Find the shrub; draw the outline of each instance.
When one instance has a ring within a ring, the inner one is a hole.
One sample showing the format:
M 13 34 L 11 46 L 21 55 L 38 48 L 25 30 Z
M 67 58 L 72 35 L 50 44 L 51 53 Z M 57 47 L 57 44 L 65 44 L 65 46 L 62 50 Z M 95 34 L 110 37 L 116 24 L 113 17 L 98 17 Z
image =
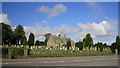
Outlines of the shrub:
M 13 47 L 12 54 L 13 59 L 14 58 L 18 58 L 18 57 L 23 55 L 24 54 L 24 50 L 21 46 L 20 48 L 15 47 L 14 49 Z
M 8 47 L 2 47 L 2 55 L 4 58 L 7 54 L 8 56 Z

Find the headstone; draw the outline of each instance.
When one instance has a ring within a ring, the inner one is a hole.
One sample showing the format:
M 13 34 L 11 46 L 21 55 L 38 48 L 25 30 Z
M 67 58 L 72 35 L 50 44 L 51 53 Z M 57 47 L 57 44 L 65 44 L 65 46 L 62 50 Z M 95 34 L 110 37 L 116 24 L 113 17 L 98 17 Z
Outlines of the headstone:
M 74 48 L 73 49 L 74 51 Z
M 48 47 L 45 48 L 48 50 Z
M 63 50 L 65 48 L 63 45 Z
M 67 47 L 64 49 L 67 50 Z
M 33 49 L 33 46 L 31 46 L 31 49 Z
M 71 51 L 71 46 L 70 49 Z
M 85 50 L 84 46 L 83 45 L 83 50 Z
M 52 50 L 51 47 L 50 50 Z
M 60 49 L 61 50 L 62 50 L 61 46 Z
M 32 47 L 35 48 L 35 46 Z
M 36 48 L 37 50 L 37 45 Z
M 79 47 L 78 50 L 79 52 Z
M 40 46 L 37 48 L 42 48 Z

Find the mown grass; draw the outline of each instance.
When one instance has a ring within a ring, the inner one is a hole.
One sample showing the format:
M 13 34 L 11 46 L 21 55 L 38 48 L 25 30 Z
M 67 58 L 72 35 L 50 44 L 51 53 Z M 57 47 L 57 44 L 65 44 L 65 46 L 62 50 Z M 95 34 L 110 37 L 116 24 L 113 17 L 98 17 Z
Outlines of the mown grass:
M 102 52 L 98 51 L 96 51 L 92 50 L 88 52 L 89 51 L 85 50 L 78 51 L 76 52 L 77 53 L 73 52 L 66 50 L 67 51 L 63 50 L 65 51 L 61 50 L 63 51 L 57 50 L 53 52 L 49 50 L 47 51 L 49 52 L 38 52 L 40 53 L 36 52 L 31 52 L 30 56 L 31 55 L 35 55 L 46 56 L 53 56 L 51 55 L 56 56 L 60 56 L 73 55 L 103 55 L 112 54 L 112 52 L 108 51 L 107 50 Z

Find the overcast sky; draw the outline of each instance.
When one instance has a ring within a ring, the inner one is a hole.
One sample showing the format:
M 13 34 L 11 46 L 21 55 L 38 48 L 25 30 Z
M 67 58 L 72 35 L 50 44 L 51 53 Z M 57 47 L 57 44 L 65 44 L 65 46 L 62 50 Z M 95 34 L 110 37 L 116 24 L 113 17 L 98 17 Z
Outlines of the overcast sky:
M 118 3 L 116 2 L 20 2 L 22 3 L 18 2 L 9 2 L 5 3 L 5 1 L 2 5 L 2 12 L 4 13 L 0 14 L 1 15 L 4 22 L 11 25 L 14 30 L 18 24 L 22 25 L 24 27 L 26 34 L 27 38 L 29 36 L 30 32 L 33 32 L 35 35 L 35 39 L 38 40 L 43 40 L 45 39 L 44 34 L 48 33 L 52 33 L 53 35 L 57 35 L 61 32 L 64 34 L 66 34 L 66 36 L 71 38 L 71 39 L 75 41 L 79 41 L 83 39 L 87 33 L 90 33 L 94 40 L 94 43 L 100 41 L 105 42 L 109 44 L 115 41 L 115 38 L 118 32 L 117 26 L 118 22 Z

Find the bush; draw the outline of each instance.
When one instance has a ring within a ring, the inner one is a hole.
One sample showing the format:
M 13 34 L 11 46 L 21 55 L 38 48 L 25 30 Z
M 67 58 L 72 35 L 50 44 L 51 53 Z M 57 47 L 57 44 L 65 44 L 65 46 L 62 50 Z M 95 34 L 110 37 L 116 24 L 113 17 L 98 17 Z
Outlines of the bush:
M 8 55 L 8 47 L 2 47 L 2 56 L 5 57 Z
M 12 54 L 13 59 L 14 58 L 18 58 L 19 56 L 23 56 L 24 52 L 24 50 L 21 46 L 20 48 L 15 47 L 14 49 L 13 47 Z

